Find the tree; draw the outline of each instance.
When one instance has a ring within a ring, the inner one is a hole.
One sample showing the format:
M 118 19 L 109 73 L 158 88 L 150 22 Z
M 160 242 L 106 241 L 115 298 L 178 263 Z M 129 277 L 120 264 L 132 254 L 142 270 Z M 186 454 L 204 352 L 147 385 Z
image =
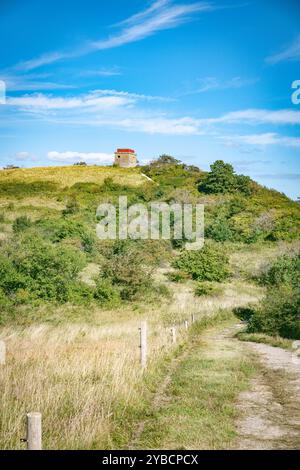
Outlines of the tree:
M 158 166 L 167 164 L 171 164 L 176 165 L 181 164 L 181 161 L 171 156 L 166 154 L 162 154 L 158 159 L 151 162 L 151 165 L 156 165 Z
M 225 163 L 221 160 L 216 160 L 210 167 L 211 170 L 200 184 L 199 186 L 199 190 L 208 193 L 231 193 L 235 191 L 236 187 L 236 176 L 232 165 Z
M 202 181 L 198 187 L 199 191 L 206 193 L 221 193 L 223 194 L 228 193 L 241 192 L 247 195 L 250 195 L 252 191 L 252 182 L 249 176 L 241 175 L 236 175 L 233 166 L 221 160 L 216 160 L 210 167 L 211 170 Z

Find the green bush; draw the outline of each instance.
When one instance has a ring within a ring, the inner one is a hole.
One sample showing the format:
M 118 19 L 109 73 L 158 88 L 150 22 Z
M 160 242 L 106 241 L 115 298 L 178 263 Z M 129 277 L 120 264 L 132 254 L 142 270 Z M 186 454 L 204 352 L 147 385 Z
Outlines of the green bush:
M 183 271 L 176 270 L 176 271 L 168 273 L 168 279 L 173 282 L 182 282 L 186 281 L 189 277 L 187 272 Z
M 94 291 L 92 287 L 83 282 L 77 281 L 77 280 L 72 283 L 70 283 L 69 288 L 68 295 L 68 299 L 71 303 L 76 304 L 89 304 L 93 301 L 94 297 Z
M 244 307 L 237 307 L 233 309 L 233 313 L 241 320 L 246 321 L 248 322 L 255 313 L 257 311 L 253 308 L 248 306 Z
M 75 197 L 73 197 L 69 199 L 66 205 L 66 207 L 63 211 L 63 215 L 72 215 L 78 213 L 80 209 L 79 203 Z
M 16 198 L 29 196 L 38 194 L 36 195 L 51 193 L 55 192 L 59 186 L 57 184 L 49 181 L 38 181 L 29 183 L 25 182 L 17 181 L 0 181 L 0 195 L 8 196 L 8 195 Z
M 195 250 L 185 251 L 174 261 L 173 266 L 188 273 L 192 278 L 201 281 L 221 281 L 229 276 L 229 260 L 227 255 L 223 248 L 219 245 L 209 244 L 207 242 L 201 250 Z
M 145 258 L 143 253 L 140 249 L 140 244 L 127 241 L 118 241 L 114 244 L 108 257 L 102 267 L 102 276 L 105 278 L 110 280 L 113 285 L 119 287 L 121 298 L 126 300 L 135 298 L 137 297 L 150 286 L 151 273 L 152 269 L 150 265 L 145 263 Z
M 221 287 L 208 282 L 199 282 L 196 287 L 195 290 L 195 295 L 199 296 L 212 295 L 219 295 L 221 294 L 223 289 Z
M 21 217 L 17 217 L 13 223 L 12 227 L 14 232 L 17 233 L 22 232 L 31 227 L 32 223 L 30 219 L 26 216 L 19 216 Z
M 56 245 L 44 241 L 38 238 L 25 237 L 11 245 L 8 251 L 1 256 L 0 267 L 0 286 L 6 294 L 17 299 L 19 304 L 22 297 L 27 300 L 28 296 L 24 291 L 28 291 L 32 298 L 62 302 L 72 301 L 72 295 L 78 274 L 86 263 L 84 254 L 73 248 Z
M 120 300 L 120 294 L 118 290 L 112 284 L 109 279 L 102 279 L 100 278 L 97 282 L 94 292 L 94 299 L 102 305 L 106 305 L 115 306 L 119 304 Z
M 1 254 L 0 255 L 0 289 L 6 294 L 4 295 L 9 295 L 15 293 L 19 289 L 26 288 L 27 278 L 17 270 L 13 263 L 11 259 Z
M 218 217 L 213 221 L 211 225 L 209 225 L 205 231 L 205 236 L 214 240 L 218 242 L 231 241 L 235 240 L 235 234 L 232 229 L 229 222 L 228 223 L 228 219 L 222 217 Z
M 296 255 L 298 256 L 292 257 L 285 255 L 278 258 L 267 271 L 262 274 L 259 278 L 260 282 L 265 285 L 274 285 L 278 286 L 281 284 L 288 284 L 296 286 L 300 284 L 300 254 Z
M 251 180 L 248 176 L 240 175 L 235 174 L 233 166 L 227 163 L 225 163 L 221 160 L 217 160 L 210 166 L 211 170 L 205 177 L 201 182 L 199 186 L 199 191 L 210 194 L 215 194 L 222 193 L 222 194 L 239 192 L 243 193 L 247 195 L 251 194 L 253 189 Z
M 266 296 L 261 305 L 249 319 L 247 331 L 251 333 L 256 332 L 260 332 L 272 335 L 279 335 L 286 338 L 293 339 L 300 339 L 300 291 L 299 287 L 295 288 L 287 285 L 281 285 L 283 286 L 269 288 Z

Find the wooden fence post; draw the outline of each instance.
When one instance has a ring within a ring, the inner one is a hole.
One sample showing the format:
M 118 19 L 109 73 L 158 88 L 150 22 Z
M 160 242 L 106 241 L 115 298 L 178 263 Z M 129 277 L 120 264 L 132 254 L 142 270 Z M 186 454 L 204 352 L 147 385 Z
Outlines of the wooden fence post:
M 31 413 L 27 413 L 27 434 L 26 438 L 27 444 L 27 450 L 41 450 L 42 448 L 42 441 L 41 418 L 41 413 L 37 412 L 29 412 Z
M 185 329 L 188 330 L 188 322 L 189 321 L 185 320 Z
M 146 321 L 142 321 L 139 329 L 140 333 L 140 362 L 143 369 L 146 367 L 147 363 L 147 323 Z
M 172 343 L 175 344 L 176 342 L 176 329 L 175 327 L 171 327 Z
M 6 345 L 4 341 L 0 341 L 0 365 L 5 365 L 6 361 Z
M 195 316 L 193 313 L 191 316 L 191 322 L 194 323 L 195 321 Z

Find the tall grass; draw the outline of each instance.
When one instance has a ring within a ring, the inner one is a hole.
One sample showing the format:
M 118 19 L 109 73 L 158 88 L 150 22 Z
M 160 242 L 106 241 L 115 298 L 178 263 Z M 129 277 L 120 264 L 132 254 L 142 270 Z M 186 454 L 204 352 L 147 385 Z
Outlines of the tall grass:
M 122 445 L 127 439 L 131 420 L 143 411 L 144 403 L 151 390 L 150 378 L 156 374 L 157 366 L 167 352 L 172 349 L 169 332 L 162 325 L 150 326 L 149 347 L 150 360 L 146 382 L 139 363 L 138 321 L 118 324 L 103 328 L 85 325 L 67 325 L 56 327 L 42 324 L 22 329 L 4 328 L 1 333 L 1 337 L 6 339 L 7 349 L 7 365 L 0 369 L 1 406 L 0 410 L 1 422 L 0 447 L 4 449 L 20 449 L 24 446 L 19 441 L 24 435 L 24 417 L 26 412 L 37 410 L 41 412 L 43 417 L 43 446 L 49 449 L 108 448 Z

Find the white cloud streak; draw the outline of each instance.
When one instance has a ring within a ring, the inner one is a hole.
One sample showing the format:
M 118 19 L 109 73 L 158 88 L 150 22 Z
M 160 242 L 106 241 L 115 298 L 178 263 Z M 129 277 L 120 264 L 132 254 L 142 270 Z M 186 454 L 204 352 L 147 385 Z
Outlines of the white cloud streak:
M 280 125 L 289 124 L 300 124 L 300 111 L 285 109 L 272 111 L 274 110 L 254 109 L 246 109 L 248 110 L 243 110 L 231 112 L 217 118 L 210 118 L 204 121 L 207 123 L 241 123 L 264 124 L 282 124 Z
M 261 134 L 256 134 L 242 135 L 230 136 L 222 137 L 226 144 L 231 143 L 241 144 L 245 144 L 257 146 L 264 146 L 275 145 L 287 147 L 300 148 L 300 138 L 296 137 L 292 137 L 282 136 L 276 133 L 263 133 Z
M 121 22 L 121 31 L 107 38 L 96 41 L 90 41 L 81 47 L 73 49 L 72 51 L 59 51 L 47 53 L 36 58 L 21 62 L 15 66 L 15 70 L 24 71 L 28 71 L 63 60 L 69 59 L 85 55 L 96 51 L 109 49 L 118 47 L 144 39 L 160 31 L 167 29 L 174 28 L 191 19 L 191 15 L 195 13 L 212 11 L 216 8 L 211 2 L 200 2 L 178 5 L 173 5 L 170 1 L 158 0 L 152 4 L 149 8 Z
M 85 110 L 90 109 L 96 111 L 110 109 L 131 104 L 135 101 L 131 96 L 106 95 L 103 93 L 92 92 L 88 94 L 75 97 L 58 97 L 50 95 L 46 95 L 41 93 L 28 94 L 18 97 L 7 97 L 7 104 L 13 106 L 21 108 L 24 110 L 34 111 L 45 110 L 59 110 L 78 109 Z
M 266 63 L 273 65 L 284 61 L 299 60 L 300 58 L 300 34 L 294 41 L 294 42 L 285 48 L 280 52 L 273 55 L 271 55 L 265 59 Z
M 198 85 L 195 89 L 191 91 L 185 94 L 194 94 L 203 93 L 214 90 L 219 90 L 236 89 L 251 85 L 257 83 L 258 79 L 257 78 L 249 79 L 244 79 L 241 77 L 237 76 L 227 80 L 221 80 L 216 77 L 206 77 L 199 79 L 196 81 Z

